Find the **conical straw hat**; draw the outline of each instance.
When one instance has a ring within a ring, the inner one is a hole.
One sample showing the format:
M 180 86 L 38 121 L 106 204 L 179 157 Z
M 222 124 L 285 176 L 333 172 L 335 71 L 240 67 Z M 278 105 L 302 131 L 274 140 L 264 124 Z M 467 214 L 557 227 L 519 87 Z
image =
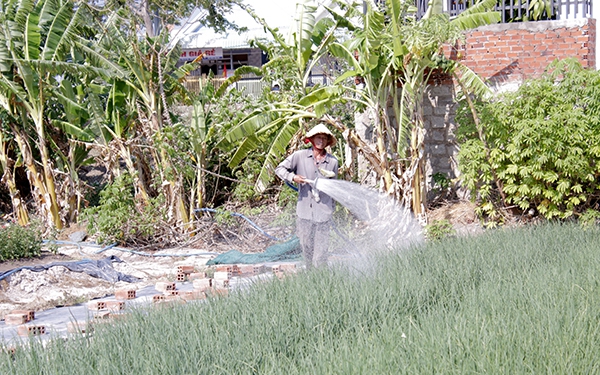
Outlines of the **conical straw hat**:
M 335 137 L 331 131 L 323 124 L 321 123 L 312 128 L 305 136 L 305 141 L 308 141 L 308 139 L 318 134 L 324 134 L 328 136 L 329 138 L 328 146 L 332 147 L 336 145 L 337 141 Z

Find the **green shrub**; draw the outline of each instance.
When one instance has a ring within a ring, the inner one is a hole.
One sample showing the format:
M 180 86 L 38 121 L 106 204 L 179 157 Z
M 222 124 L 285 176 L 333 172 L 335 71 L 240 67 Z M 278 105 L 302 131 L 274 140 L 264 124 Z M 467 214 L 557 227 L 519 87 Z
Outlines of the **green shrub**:
M 600 193 L 597 183 L 600 173 L 600 165 L 597 161 L 600 157 L 600 72 L 584 69 L 575 59 L 553 62 L 542 77 L 525 82 L 516 92 L 504 94 L 493 102 L 478 103 L 477 108 L 481 121 L 483 140 L 479 135 L 468 111 L 464 107 L 456 116 L 461 125 L 457 138 L 460 144 L 459 165 L 464 185 L 472 191 L 472 196 L 480 200 L 479 213 L 494 215 L 498 206 L 511 205 L 531 214 L 538 213 L 547 218 L 566 218 L 583 212 L 597 203 Z M 502 192 L 506 199 L 502 202 Z
M 455 232 L 453 227 L 450 221 L 446 219 L 437 220 L 433 221 L 425 227 L 426 238 L 434 241 L 443 239 L 443 238 L 452 236 Z
M 161 233 L 161 228 L 164 227 L 161 219 L 164 215 L 163 198 L 159 197 L 150 199 L 150 204 L 140 211 L 135 203 L 132 176 L 125 174 L 116 178 L 114 182 L 106 185 L 100 193 L 99 206 L 86 208 L 81 216 L 88 221 L 87 229 L 91 234 L 95 234 L 97 243 L 111 243 L 147 245 L 153 243 L 153 239 Z
M 39 256 L 41 253 L 42 237 L 40 229 L 35 224 L 25 228 L 15 224 L 10 224 L 0 230 L 0 261 L 12 260 Z

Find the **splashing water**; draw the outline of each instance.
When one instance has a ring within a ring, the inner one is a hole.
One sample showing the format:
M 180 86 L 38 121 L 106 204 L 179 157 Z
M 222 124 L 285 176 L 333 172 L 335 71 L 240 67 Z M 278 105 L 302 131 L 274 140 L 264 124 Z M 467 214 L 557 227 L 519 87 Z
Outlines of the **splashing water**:
M 353 258 L 354 267 L 364 261 L 366 265 L 370 257 L 382 251 L 395 251 L 403 249 L 423 241 L 422 228 L 409 210 L 405 208 L 392 198 L 367 187 L 348 181 L 322 178 L 316 181 L 315 187 L 323 193 L 328 195 L 345 207 L 360 221 L 358 230 L 354 230 L 351 234 L 352 240 L 337 231 L 341 236 L 346 237 L 343 249 L 347 257 Z

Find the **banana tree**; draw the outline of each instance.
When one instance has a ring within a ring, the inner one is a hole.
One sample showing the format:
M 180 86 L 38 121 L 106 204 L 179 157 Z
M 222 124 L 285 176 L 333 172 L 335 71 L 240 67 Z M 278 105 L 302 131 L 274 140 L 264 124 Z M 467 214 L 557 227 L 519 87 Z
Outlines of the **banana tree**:
M 134 21 L 122 22 L 122 14 L 113 14 L 105 25 L 104 48 L 111 48 L 114 57 L 130 74 L 125 77 L 112 80 L 107 107 L 107 122 L 102 131 L 104 138 L 99 139 L 113 160 L 124 159 L 128 172 L 133 176 L 136 195 L 141 205 L 148 205 L 150 196 L 160 193 L 152 190 L 153 185 L 159 187 L 166 200 L 169 219 L 185 225 L 189 224 L 189 218 L 182 175 L 178 174 L 169 151 L 172 147 L 165 134 L 165 127 L 172 128 L 170 105 L 179 98 L 178 94 L 182 88 L 180 81 L 184 76 L 197 67 L 197 64 L 187 64 L 180 67 L 175 67 L 181 51 L 177 48 L 170 48 L 168 42 L 168 33 L 164 31 L 156 37 L 138 38 Z M 116 167 L 114 173 L 119 173 Z
M 416 10 L 410 1 L 390 0 L 380 7 L 369 1 L 365 10 L 359 17 L 360 21 L 354 28 L 353 37 L 342 43 L 333 43 L 330 47 L 332 54 L 348 63 L 351 68 L 339 77 L 335 84 L 344 84 L 350 76 L 360 76 L 366 86 L 360 90 L 347 86 L 344 90 L 353 93 L 347 99 L 355 102 L 372 113 L 376 137 L 378 175 L 383 177 L 384 190 L 400 199 L 418 215 L 423 214 L 426 204 L 426 187 L 424 169 L 424 142 L 423 101 L 430 74 L 439 67 L 440 61 L 447 61 L 442 54 L 442 48 L 445 43 L 453 44 L 461 35 L 462 30 L 497 21 L 500 15 L 487 11 L 495 4 L 494 0 L 485 0 L 453 20 L 442 14 L 442 0 L 430 0 L 426 14 L 420 20 L 415 17 Z M 467 82 L 481 90 L 488 90 L 481 80 L 473 79 Z M 460 66 L 466 77 L 473 78 L 472 72 L 457 63 L 448 65 L 454 67 Z M 395 123 L 390 121 L 391 117 L 395 118 Z
M 10 122 L 15 120 L 5 111 L 2 111 L 2 128 L 0 131 L 0 165 L 2 173 L 2 180 L 7 186 L 10 196 L 14 214 L 15 214 L 18 224 L 25 227 L 29 222 L 29 215 L 20 191 L 15 180 L 15 168 L 19 166 L 18 160 L 11 159 L 10 154 L 15 154 L 12 137 L 9 131 L 10 127 L 5 125 Z
M 256 44 L 269 54 L 270 61 L 262 67 L 261 76 L 282 82 L 283 89 L 279 94 L 268 94 L 269 102 L 257 108 L 225 135 L 218 146 L 228 149 L 237 148 L 229 163 L 230 168 L 236 167 L 250 154 L 259 150 L 264 151 L 264 160 L 255 184 L 256 191 L 261 192 L 266 189 L 273 176 L 272 171 L 286 152 L 289 145 L 297 141 L 307 122 L 318 118 L 325 114 L 329 97 L 340 91 L 340 87 L 329 87 L 324 89 L 327 94 L 321 97 L 321 102 L 310 94 L 319 87 L 312 87 L 310 82 L 311 72 L 322 57 L 328 54 L 328 45 L 335 40 L 335 32 L 340 24 L 347 21 L 342 18 L 337 20 L 325 19 L 317 21 L 316 16 L 317 7 L 310 1 L 298 3 L 294 23 L 287 42 L 277 29 L 272 29 L 248 7 L 243 7 L 272 34 L 274 42 L 270 45 L 255 41 Z
M 72 191 L 62 190 L 64 196 L 60 196 L 56 181 L 56 164 L 52 150 L 55 142 L 48 130 L 57 131 L 48 115 L 50 109 L 48 104 L 60 91 L 60 81 L 67 76 L 76 77 L 82 74 L 98 75 L 115 67 L 103 55 L 90 49 L 89 26 L 92 19 L 85 4 L 77 4 L 67 0 L 9 0 L 0 2 L 0 105 L 20 121 L 10 124 L 33 191 L 35 201 L 42 217 L 50 227 L 61 229 L 66 218 L 72 210 L 68 196 Z M 66 186 L 71 185 L 71 174 L 67 173 L 60 176 L 65 180 L 61 185 Z M 90 58 L 99 65 L 83 64 L 81 59 Z

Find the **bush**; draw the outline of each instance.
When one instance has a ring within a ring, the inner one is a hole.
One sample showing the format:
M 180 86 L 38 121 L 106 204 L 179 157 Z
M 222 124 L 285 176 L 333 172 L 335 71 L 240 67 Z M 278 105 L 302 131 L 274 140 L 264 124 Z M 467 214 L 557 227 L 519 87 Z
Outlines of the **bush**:
M 470 114 L 463 108 L 456 118 L 461 125 L 458 137 L 460 148 L 458 159 L 463 182 L 472 192 L 472 196 L 480 198 L 479 213 L 493 215 L 501 205 L 514 205 L 524 212 L 540 214 L 546 218 L 566 218 L 579 214 L 596 205 L 600 197 L 597 181 L 600 176 L 600 164 L 596 162 L 600 156 L 600 72 L 584 69 L 575 59 L 553 62 L 541 78 L 527 81 L 516 92 L 503 95 L 496 101 L 478 104 L 477 108 L 481 122 L 482 138 L 478 133 Z
M 99 205 L 95 207 L 90 207 L 84 210 L 82 217 L 88 221 L 87 229 L 91 234 L 95 234 L 97 243 L 115 243 L 124 244 L 147 245 L 155 243 L 155 238 L 161 233 L 163 212 L 162 197 L 151 198 L 150 204 L 141 211 L 136 206 L 132 181 L 132 176 L 125 174 L 116 178 L 113 183 L 106 185 L 100 193 Z
M 41 253 L 42 237 L 40 229 L 35 225 L 24 227 L 15 224 L 11 224 L 6 227 L 0 229 L 0 261 L 12 260 L 39 256 Z

